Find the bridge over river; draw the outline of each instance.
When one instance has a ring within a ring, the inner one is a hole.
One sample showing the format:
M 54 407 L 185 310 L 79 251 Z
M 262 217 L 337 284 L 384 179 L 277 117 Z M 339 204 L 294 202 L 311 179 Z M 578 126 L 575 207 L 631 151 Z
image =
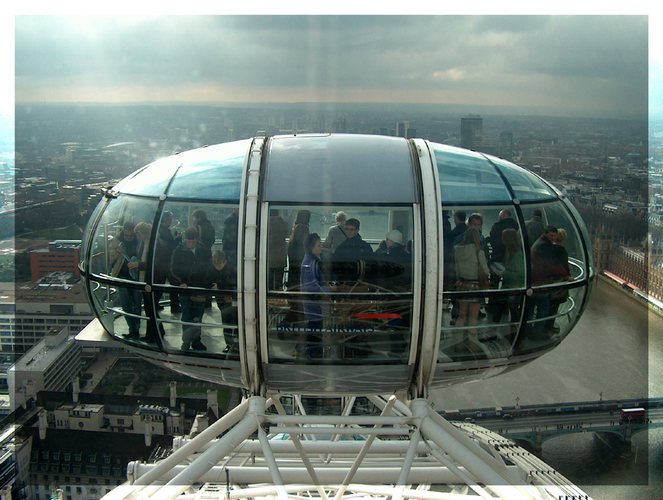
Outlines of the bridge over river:
M 631 438 L 634 433 L 656 428 L 663 428 L 663 398 L 640 398 L 638 399 L 586 401 L 545 404 L 454 410 L 441 412 L 447 420 L 475 423 L 517 442 L 525 442 L 539 454 L 542 450 L 544 440 L 564 434 L 587 432 L 612 434 L 623 440 L 627 448 L 630 448 Z M 644 421 L 622 421 L 620 416 L 621 410 L 630 408 L 646 408 L 646 417 Z

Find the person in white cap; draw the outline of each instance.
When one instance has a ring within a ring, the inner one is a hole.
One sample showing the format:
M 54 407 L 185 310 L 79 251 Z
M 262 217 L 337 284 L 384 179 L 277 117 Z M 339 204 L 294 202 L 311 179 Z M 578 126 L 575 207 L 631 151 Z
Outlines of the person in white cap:
M 409 287 L 410 283 L 411 267 L 411 256 L 406 250 L 403 244 L 403 234 L 397 229 L 393 229 L 386 234 L 385 239 L 375 252 L 376 259 L 383 262 L 387 262 L 391 264 L 389 272 L 389 276 L 385 276 L 384 284 L 390 284 L 389 288 L 394 288 Z

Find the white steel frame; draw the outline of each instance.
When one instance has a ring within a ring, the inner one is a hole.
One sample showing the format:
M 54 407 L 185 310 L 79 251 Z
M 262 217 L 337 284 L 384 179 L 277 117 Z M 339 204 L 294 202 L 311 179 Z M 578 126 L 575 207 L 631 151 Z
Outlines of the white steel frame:
M 381 411 L 380 415 L 350 415 L 356 398 L 348 396 L 340 415 L 306 415 L 299 396 L 293 397 L 302 414 L 288 416 L 276 395 L 269 399 L 253 395 L 193 438 L 176 438 L 171 455 L 154 464 L 131 462 L 128 466 L 128 481 L 105 496 L 105 500 L 146 499 L 296 498 L 344 499 L 373 497 L 398 499 L 503 498 L 511 499 L 590 498 L 540 460 L 507 439 L 475 425 L 449 422 L 436 413 L 425 399 L 416 399 L 406 403 L 395 397 L 367 396 Z M 361 440 L 342 440 L 343 436 L 361 437 Z M 272 405 L 277 414 L 265 413 Z

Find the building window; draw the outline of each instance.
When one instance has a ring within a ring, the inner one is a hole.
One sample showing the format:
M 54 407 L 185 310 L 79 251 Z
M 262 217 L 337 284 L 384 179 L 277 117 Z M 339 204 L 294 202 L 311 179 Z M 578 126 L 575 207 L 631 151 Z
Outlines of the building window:
M 54 305 L 50 305 L 50 313 L 52 314 L 63 315 L 68 315 L 73 314 L 74 310 L 74 305 L 54 304 Z

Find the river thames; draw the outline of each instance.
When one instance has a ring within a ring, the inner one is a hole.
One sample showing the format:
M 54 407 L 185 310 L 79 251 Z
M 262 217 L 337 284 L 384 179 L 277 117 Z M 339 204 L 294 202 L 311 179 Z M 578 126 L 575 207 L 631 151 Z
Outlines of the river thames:
M 663 396 L 663 318 L 648 312 L 646 308 L 625 292 L 600 279 L 596 281 L 589 305 L 577 326 L 555 350 L 517 370 L 486 380 L 470 382 L 434 392 L 433 397 L 436 409 L 450 409 L 516 405 L 516 397 L 520 405 L 591 400 L 606 400 Z M 543 460 L 582 488 L 595 499 L 663 499 L 663 428 L 637 434 L 633 437 L 631 453 L 624 453 L 619 443 L 606 444 L 592 433 L 581 433 L 563 436 L 546 441 L 543 446 Z

